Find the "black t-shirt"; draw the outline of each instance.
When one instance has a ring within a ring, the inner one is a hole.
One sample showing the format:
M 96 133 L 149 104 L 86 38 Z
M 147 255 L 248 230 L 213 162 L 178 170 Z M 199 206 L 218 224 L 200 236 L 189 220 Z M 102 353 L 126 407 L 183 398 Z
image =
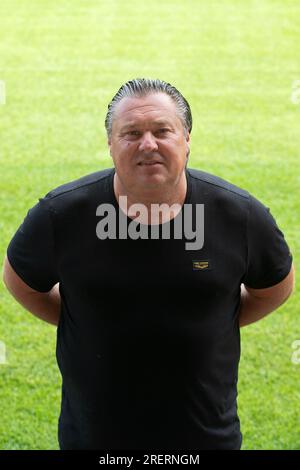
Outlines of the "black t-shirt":
M 170 222 L 171 239 L 164 239 L 161 232 L 157 239 L 120 239 L 116 221 L 116 238 L 99 239 L 95 230 L 102 216 L 97 215 L 98 206 L 105 203 L 113 205 L 118 215 L 118 206 L 113 189 L 114 168 L 89 175 L 51 191 L 30 210 L 8 247 L 8 258 L 15 271 L 29 286 L 41 292 L 47 292 L 59 281 L 62 301 L 60 321 L 57 331 L 57 360 L 63 378 L 61 413 L 59 421 L 59 441 L 61 449 L 149 449 L 153 450 L 186 449 L 238 449 L 242 443 L 236 402 L 240 343 L 238 320 L 241 282 L 252 288 L 263 288 L 278 284 L 291 269 L 292 257 L 282 234 L 267 208 L 247 192 L 217 177 L 192 169 L 186 170 L 188 184 L 185 203 L 195 210 L 196 204 L 204 204 L 204 246 L 199 250 L 186 250 L 186 237 L 177 240 L 174 235 L 174 220 Z M 122 213 L 128 225 L 133 222 Z

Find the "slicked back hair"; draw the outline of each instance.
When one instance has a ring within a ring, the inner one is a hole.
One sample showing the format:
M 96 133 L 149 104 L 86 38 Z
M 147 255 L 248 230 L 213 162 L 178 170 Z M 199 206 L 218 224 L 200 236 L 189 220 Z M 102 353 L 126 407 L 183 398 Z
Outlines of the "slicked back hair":
M 192 116 L 189 104 L 183 96 L 175 87 L 168 83 L 158 79 L 138 78 L 131 80 L 122 85 L 109 104 L 107 114 L 105 120 L 105 127 L 109 138 L 111 137 L 113 120 L 116 107 L 121 100 L 126 97 L 143 97 L 155 93 L 164 93 L 169 96 L 175 104 L 180 119 L 186 132 L 191 132 L 192 128 Z

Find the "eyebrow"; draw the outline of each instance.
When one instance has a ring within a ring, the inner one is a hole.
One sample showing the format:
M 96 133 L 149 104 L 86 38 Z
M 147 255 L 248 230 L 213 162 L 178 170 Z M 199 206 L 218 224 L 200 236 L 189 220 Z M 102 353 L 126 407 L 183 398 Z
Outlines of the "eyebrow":
M 134 128 L 139 126 L 139 124 L 135 122 L 129 122 L 120 129 L 120 132 L 125 131 L 123 130 Z M 172 127 L 171 123 L 169 121 L 163 120 L 156 120 L 152 122 L 154 123 L 153 124 L 158 126 L 160 125 Z

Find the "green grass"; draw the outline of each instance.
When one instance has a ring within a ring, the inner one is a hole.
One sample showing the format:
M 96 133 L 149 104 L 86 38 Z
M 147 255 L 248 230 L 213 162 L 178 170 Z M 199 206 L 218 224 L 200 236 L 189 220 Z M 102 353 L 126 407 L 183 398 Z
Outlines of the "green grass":
M 151 1 L 51 0 L 0 0 L 0 79 L 6 82 L 7 100 L 0 108 L 0 159 L 1 169 L 0 192 L 0 258 L 4 257 L 7 244 L 29 208 L 50 189 L 80 176 L 112 165 L 107 148 L 103 122 L 108 101 L 125 80 L 140 76 L 159 77 L 177 86 L 191 103 L 194 119 L 190 166 L 214 173 L 248 190 L 270 207 L 286 237 L 294 256 L 296 267 L 299 263 L 300 174 L 299 169 L 300 127 L 300 105 L 293 105 L 290 99 L 293 81 L 300 78 L 300 5 L 298 0 L 186 0 Z M 242 330 L 242 354 L 239 384 L 239 410 L 244 438 L 243 449 L 300 449 L 300 367 L 291 363 L 292 342 L 300 338 L 299 295 L 297 291 L 288 303 L 264 320 Z M 0 289 L 0 338 L 7 346 L 8 363 L 0 366 L 0 449 L 54 449 L 58 447 L 56 434 L 60 402 L 60 378 L 55 360 L 55 328 L 38 321 L 16 304 L 1 284 Z

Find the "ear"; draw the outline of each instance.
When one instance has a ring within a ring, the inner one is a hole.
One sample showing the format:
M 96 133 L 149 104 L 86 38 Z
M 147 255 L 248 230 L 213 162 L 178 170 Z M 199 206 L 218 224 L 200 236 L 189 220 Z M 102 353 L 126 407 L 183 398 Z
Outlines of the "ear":
M 185 137 L 186 139 L 186 146 L 187 152 L 186 156 L 187 160 L 188 160 L 190 152 L 190 134 L 191 133 L 187 132 Z
M 109 136 L 107 143 L 108 143 L 110 155 L 111 155 L 111 139 Z

